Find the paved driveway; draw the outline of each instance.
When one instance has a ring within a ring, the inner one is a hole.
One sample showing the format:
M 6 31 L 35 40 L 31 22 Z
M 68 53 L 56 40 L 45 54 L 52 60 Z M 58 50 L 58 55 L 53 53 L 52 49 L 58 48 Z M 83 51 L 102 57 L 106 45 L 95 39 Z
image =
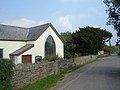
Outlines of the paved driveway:
M 109 56 L 111 57 L 107 57 L 102 59 L 98 61 L 88 65 L 78 70 L 74 73 L 67 76 L 66 77 L 61 83 L 52 89 L 53 90 L 120 90 L 120 57 L 116 56 Z

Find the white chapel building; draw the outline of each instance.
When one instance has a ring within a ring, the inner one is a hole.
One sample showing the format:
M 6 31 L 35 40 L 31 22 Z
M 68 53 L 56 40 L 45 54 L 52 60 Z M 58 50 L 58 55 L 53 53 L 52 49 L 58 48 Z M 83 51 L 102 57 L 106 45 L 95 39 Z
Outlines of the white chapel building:
M 16 26 L 4 25 L 0 24 L 0 58 L 8 58 L 12 57 L 15 63 L 15 64 L 26 63 L 35 63 L 35 59 L 37 56 L 41 56 L 42 58 L 46 58 L 46 57 L 58 55 L 60 58 L 64 58 L 64 45 L 63 40 L 59 34 L 51 23 L 47 23 L 42 25 L 29 28 L 18 27 Z

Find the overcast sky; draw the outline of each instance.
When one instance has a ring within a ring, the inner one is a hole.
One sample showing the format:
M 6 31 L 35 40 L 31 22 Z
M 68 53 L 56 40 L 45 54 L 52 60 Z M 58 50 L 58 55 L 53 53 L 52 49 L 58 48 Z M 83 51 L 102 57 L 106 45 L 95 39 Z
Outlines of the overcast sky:
M 58 31 L 59 33 L 69 31 L 71 32 L 76 30 L 80 27 L 91 26 L 95 27 L 99 27 L 103 29 L 105 29 L 111 32 L 114 36 L 111 41 L 112 41 L 112 45 L 114 45 L 117 38 L 115 30 L 111 27 L 113 26 L 106 26 L 107 16 L 108 16 L 105 11 L 106 9 L 106 7 L 102 0 L 1 0 L 0 3 L 0 23 L 3 24 L 15 25 L 19 26 L 28 27 L 39 25 L 45 23 L 51 22 L 55 27 Z

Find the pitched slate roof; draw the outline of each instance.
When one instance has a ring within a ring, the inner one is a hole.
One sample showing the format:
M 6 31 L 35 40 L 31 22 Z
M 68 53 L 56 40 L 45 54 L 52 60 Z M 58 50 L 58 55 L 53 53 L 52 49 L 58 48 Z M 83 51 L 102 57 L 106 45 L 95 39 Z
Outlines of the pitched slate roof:
M 19 27 L 15 26 L 5 25 L 0 24 L 0 40 L 4 40 L 15 41 L 35 41 L 39 36 L 40 38 L 40 34 L 41 36 L 43 32 L 50 26 L 56 34 L 60 39 L 63 43 L 63 40 L 59 34 L 56 30 L 51 23 L 46 23 L 48 24 L 44 24 L 42 25 L 29 28 Z
M 27 37 L 27 40 L 36 40 L 48 27 L 52 24 L 48 23 L 46 24 L 44 24 L 42 25 L 29 28 L 29 33 Z
M 26 51 L 32 48 L 33 46 L 34 48 L 34 44 L 26 44 L 26 45 L 18 49 L 9 55 L 15 55 L 19 56 L 20 55 Z
M 2 25 L 0 23 L 0 40 L 22 40 L 20 41 L 25 40 L 27 40 L 27 36 L 26 36 L 28 33 L 28 29 L 27 28 L 15 27 L 16 26 Z

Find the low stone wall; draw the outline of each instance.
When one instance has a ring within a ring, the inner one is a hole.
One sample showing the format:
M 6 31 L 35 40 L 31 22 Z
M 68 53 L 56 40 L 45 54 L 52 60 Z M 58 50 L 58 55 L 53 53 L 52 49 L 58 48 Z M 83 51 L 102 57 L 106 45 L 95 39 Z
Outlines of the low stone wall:
M 75 65 L 74 60 L 75 59 L 63 59 L 65 60 L 60 60 L 58 61 L 58 65 L 59 71 L 62 71 L 64 69 Z
M 83 64 L 87 62 L 92 61 L 97 59 L 97 56 L 93 55 L 88 55 L 90 56 L 84 56 L 70 59 L 59 60 L 58 62 L 58 66 L 59 70 L 63 70 L 65 68 L 69 68 L 67 67 L 78 65 Z
M 55 73 L 54 70 L 55 72 L 54 63 L 52 62 L 48 62 L 46 63 L 45 61 L 44 63 L 40 63 L 28 64 L 20 64 L 15 67 L 15 73 L 12 80 L 13 84 L 13 88 L 14 87 L 16 88 L 14 89 L 22 87 L 25 85 L 31 84 L 32 83 L 38 80 L 39 79 L 40 79 L 47 76 Z
M 93 55 L 88 55 L 90 56 L 84 56 L 75 58 L 75 60 L 74 60 L 76 65 L 83 64 L 87 62 L 92 61 L 97 59 L 97 56 Z
M 91 56 L 78 57 L 73 59 L 65 60 L 57 60 L 54 62 L 43 62 L 31 64 L 22 64 L 16 65 L 15 69 L 15 73 L 12 80 L 12 83 L 15 89 L 17 88 L 24 87 L 22 86 L 27 85 L 33 83 L 39 79 L 40 79 L 49 75 L 58 73 L 61 70 L 65 68 L 67 68 L 71 66 L 82 64 L 92 60 L 96 60 L 97 56 L 89 55 Z

